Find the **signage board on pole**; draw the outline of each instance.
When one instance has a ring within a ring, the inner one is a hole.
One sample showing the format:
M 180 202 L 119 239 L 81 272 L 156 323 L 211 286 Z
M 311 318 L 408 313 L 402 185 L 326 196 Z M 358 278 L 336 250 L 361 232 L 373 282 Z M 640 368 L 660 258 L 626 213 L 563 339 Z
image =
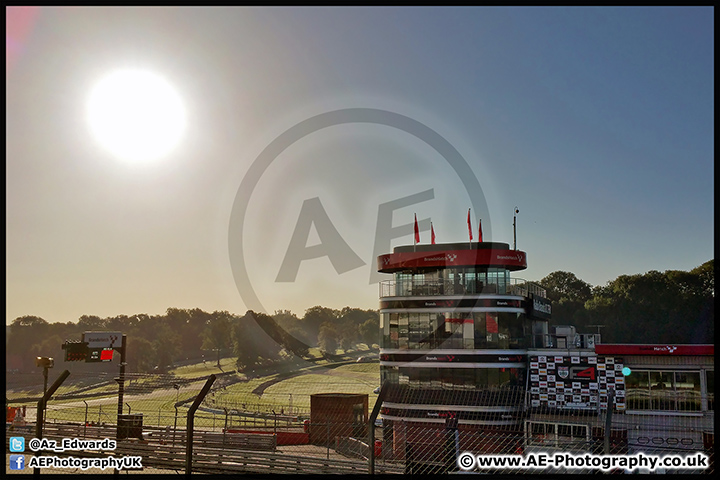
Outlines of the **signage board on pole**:
M 87 348 L 120 348 L 122 345 L 122 332 L 83 332 L 83 342 L 87 342 Z

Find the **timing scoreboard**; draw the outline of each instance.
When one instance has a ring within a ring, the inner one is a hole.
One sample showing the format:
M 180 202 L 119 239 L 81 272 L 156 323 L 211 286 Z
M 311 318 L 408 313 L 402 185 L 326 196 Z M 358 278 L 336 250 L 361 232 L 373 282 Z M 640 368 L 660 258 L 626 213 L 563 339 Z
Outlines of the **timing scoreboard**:
M 65 351 L 65 361 L 84 361 L 89 363 L 94 362 L 109 362 L 113 360 L 114 349 L 105 347 L 88 347 L 87 342 L 67 342 L 62 345 L 62 347 Z
M 538 408 L 595 410 L 607 408 L 610 389 L 614 391 L 614 404 L 616 410 L 625 410 L 625 384 L 623 372 L 623 361 L 622 357 L 605 356 L 552 355 L 529 355 L 529 372 L 530 406 Z
M 116 342 L 121 344 L 122 332 L 84 332 L 82 341 L 67 341 L 61 346 L 65 351 L 65 361 L 83 361 L 88 363 L 101 362 L 108 362 L 112 361 L 114 352 L 116 348 L 123 348 L 119 345 L 115 346 Z

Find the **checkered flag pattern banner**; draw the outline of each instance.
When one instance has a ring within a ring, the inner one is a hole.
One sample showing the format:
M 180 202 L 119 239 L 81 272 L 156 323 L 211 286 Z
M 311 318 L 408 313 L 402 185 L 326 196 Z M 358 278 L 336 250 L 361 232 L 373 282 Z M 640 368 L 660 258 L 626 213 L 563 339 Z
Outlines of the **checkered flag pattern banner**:
M 531 407 L 561 408 L 566 407 L 595 410 L 599 408 L 606 409 L 608 405 L 608 396 L 611 392 L 614 396 L 614 408 L 621 411 L 625 409 L 625 385 L 622 373 L 623 365 L 622 359 L 608 356 L 553 355 L 536 355 L 530 357 L 530 379 Z

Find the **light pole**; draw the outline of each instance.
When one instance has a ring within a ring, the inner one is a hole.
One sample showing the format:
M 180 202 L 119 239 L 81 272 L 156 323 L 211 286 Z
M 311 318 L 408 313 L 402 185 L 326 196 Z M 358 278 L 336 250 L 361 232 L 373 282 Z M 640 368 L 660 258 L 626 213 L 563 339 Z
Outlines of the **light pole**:
M 513 223 L 513 249 L 517 251 L 516 244 L 516 216 L 519 212 L 519 210 L 517 206 L 516 206 L 514 210 Z
M 43 369 L 44 384 L 43 389 L 43 397 L 45 396 L 47 391 L 48 375 L 48 369 L 54 367 L 54 359 L 51 357 L 44 357 L 38 356 L 35 363 L 37 367 L 42 367 Z M 44 406 L 44 410 L 46 410 L 46 403 Z M 44 422 L 46 418 L 46 415 L 44 415 Z
M 54 367 L 54 359 L 50 357 L 45 357 L 38 356 L 36 359 L 36 367 L 42 367 L 43 369 L 44 383 L 43 394 L 45 394 L 47 390 L 48 373 L 48 369 Z
M 121 338 L 120 357 L 119 376 L 115 379 L 118 384 L 117 424 L 117 438 L 119 438 L 120 432 L 121 417 L 123 413 L 123 407 L 125 374 L 126 362 L 127 340 L 127 335 L 123 333 Z

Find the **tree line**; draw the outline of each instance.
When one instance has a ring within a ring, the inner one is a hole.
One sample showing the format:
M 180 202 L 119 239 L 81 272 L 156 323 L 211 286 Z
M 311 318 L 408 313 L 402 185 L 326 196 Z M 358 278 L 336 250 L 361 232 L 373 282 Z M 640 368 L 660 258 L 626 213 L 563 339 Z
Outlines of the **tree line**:
M 379 311 L 346 307 L 340 310 L 314 305 L 300 317 L 287 310 L 276 311 L 273 315 L 249 311 L 241 316 L 225 311 L 206 312 L 200 309 L 168 308 L 163 315 L 136 314 L 103 318 L 84 314 L 77 322 L 51 323 L 40 317 L 28 315 L 16 318 L 10 325 L 6 354 L 7 369 L 26 371 L 33 368 L 35 356 L 50 356 L 59 361 L 65 357 L 60 345 L 67 340 L 79 340 L 84 331 L 118 331 L 128 335 L 128 371 L 140 372 L 165 371 L 169 366 L 181 361 L 203 359 L 209 362 L 232 355 L 239 369 L 275 362 L 289 355 L 308 356 L 308 348 L 316 346 L 329 356 L 339 349 L 346 350 L 361 342 L 370 346 L 379 342 Z M 690 271 L 656 271 L 635 275 L 622 275 L 602 286 L 593 286 L 569 272 L 555 271 L 538 282 L 545 288 L 552 303 L 552 325 L 576 325 L 578 332 L 593 333 L 600 327 L 603 343 L 633 343 L 714 344 L 714 259 Z M 87 369 L 102 368 L 97 364 L 87 364 Z
M 592 286 L 569 272 L 555 271 L 538 282 L 547 289 L 547 296 L 552 302 L 552 325 L 575 325 L 578 332 L 595 333 L 599 327 L 603 343 L 688 344 L 714 344 L 714 260 L 711 260 L 689 271 L 669 270 L 664 272 L 650 271 L 644 274 L 622 275 L 602 286 Z
M 128 335 L 127 370 L 134 372 L 164 372 L 173 364 L 188 360 L 218 362 L 220 357 L 234 356 L 238 370 L 277 361 L 289 355 L 308 357 L 310 347 L 318 347 L 324 354 L 333 355 L 339 347 L 346 350 L 361 342 L 371 346 L 379 341 L 379 313 L 375 310 L 365 310 L 348 307 L 338 310 L 320 306 L 309 308 L 301 318 L 286 310 L 278 311 L 273 315 L 250 311 L 241 316 L 225 311 L 206 312 L 200 309 L 168 308 L 163 315 L 121 315 L 106 318 L 90 315 L 82 315 L 77 322 L 51 323 L 40 317 L 29 315 L 16 318 L 10 325 L 6 353 L 7 369 L 25 371 L 33 368 L 35 356 L 53 357 L 60 363 L 65 356 L 61 346 L 66 340 L 81 340 L 82 333 L 88 331 L 117 331 Z M 84 364 L 86 370 L 102 370 L 102 364 Z

